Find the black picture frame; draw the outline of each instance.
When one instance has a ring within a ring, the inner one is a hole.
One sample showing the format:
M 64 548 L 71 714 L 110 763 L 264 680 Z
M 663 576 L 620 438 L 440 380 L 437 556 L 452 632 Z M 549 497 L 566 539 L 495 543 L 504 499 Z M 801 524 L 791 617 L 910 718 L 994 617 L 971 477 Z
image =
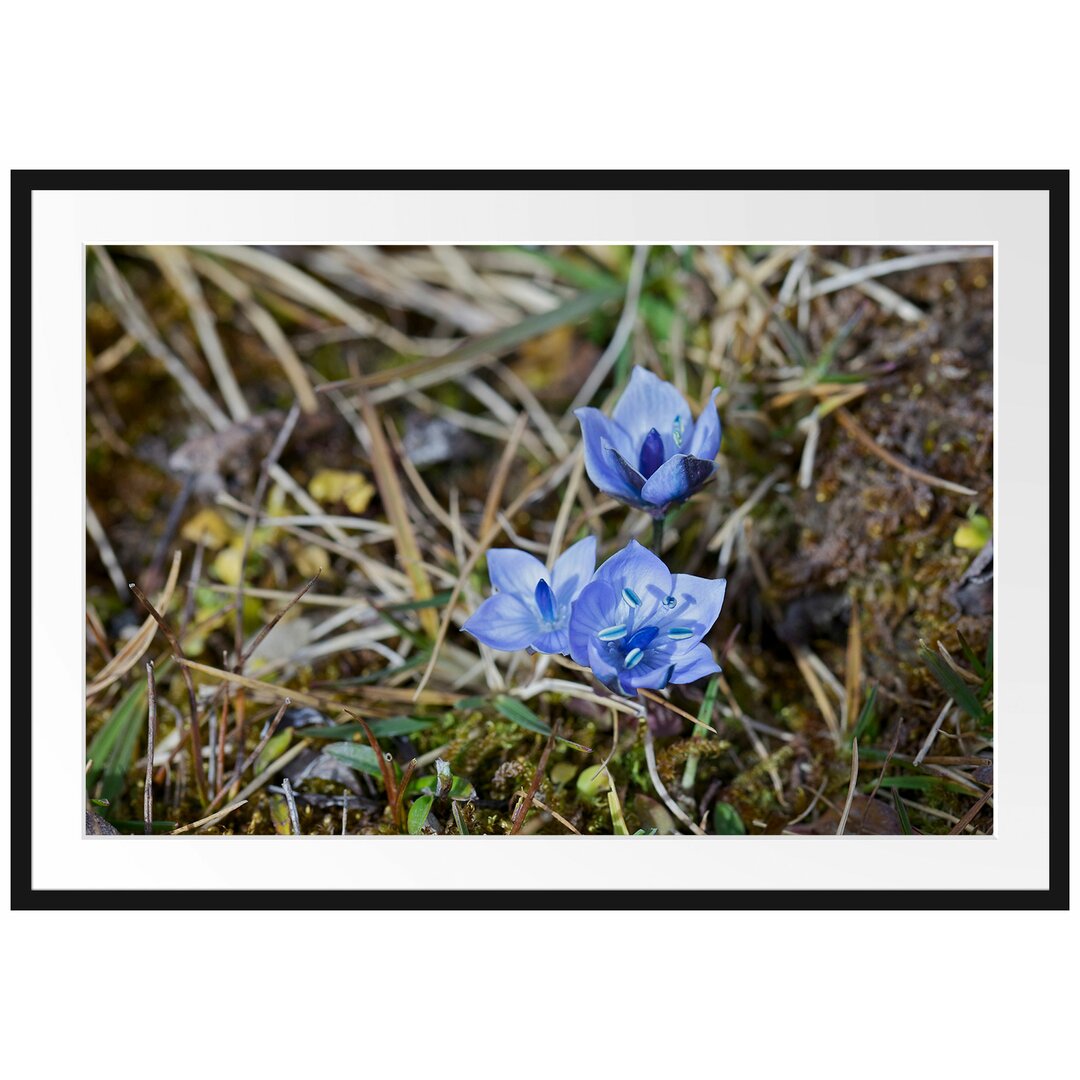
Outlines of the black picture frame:
M 32 197 L 35 191 L 60 190 L 611 190 L 1029 190 L 1049 192 L 1050 328 L 1049 474 L 1052 491 L 1068 491 L 1069 174 L 1067 170 L 651 171 L 152 171 L 18 170 L 11 173 L 11 366 L 12 672 L 30 672 L 30 637 L 25 631 L 26 612 L 37 618 L 32 590 L 30 411 Z M 1052 500 L 1049 520 L 1050 572 L 1056 586 L 1050 598 L 1050 749 L 1048 765 L 1050 882 L 1046 890 L 536 890 L 356 890 L 44 890 L 32 888 L 31 717 L 44 706 L 27 679 L 12 678 L 10 810 L 11 834 L 11 907 L 17 910 L 143 909 L 414 909 L 463 908 L 532 910 L 542 908 L 605 909 L 968 909 L 1063 910 L 1069 906 L 1069 818 L 1068 499 Z

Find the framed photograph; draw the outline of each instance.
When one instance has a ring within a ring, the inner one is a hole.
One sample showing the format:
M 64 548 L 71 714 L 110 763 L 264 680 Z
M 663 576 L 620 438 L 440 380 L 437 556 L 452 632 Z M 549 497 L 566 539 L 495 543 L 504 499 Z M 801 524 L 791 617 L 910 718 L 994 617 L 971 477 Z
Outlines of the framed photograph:
M 1067 490 L 1068 174 L 1063 172 L 760 173 L 16 172 L 12 175 L 13 637 L 12 832 L 13 907 L 1065 908 L 1068 904 L 1067 500 L 1049 494 Z

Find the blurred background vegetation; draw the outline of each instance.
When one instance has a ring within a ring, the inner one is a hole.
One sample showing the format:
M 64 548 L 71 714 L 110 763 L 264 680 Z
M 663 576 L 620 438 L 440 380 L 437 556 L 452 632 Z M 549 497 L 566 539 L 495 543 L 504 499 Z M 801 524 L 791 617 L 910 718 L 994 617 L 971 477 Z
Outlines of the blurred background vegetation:
M 252 833 L 988 833 L 992 831 L 993 265 L 989 249 L 844 247 L 95 248 L 87 251 L 87 819 L 89 831 Z M 603 498 L 583 478 L 574 406 L 612 404 L 636 363 L 676 383 L 696 409 L 717 385 L 724 433 L 718 476 L 668 523 L 662 556 L 677 571 L 729 578 L 726 605 L 710 638 L 725 674 L 633 703 L 612 697 L 562 659 L 489 653 L 457 629 L 488 590 L 483 549 L 515 543 L 540 556 L 594 531 L 606 558 L 633 536 L 649 542 L 648 518 Z M 153 762 L 146 765 L 150 712 L 155 713 Z

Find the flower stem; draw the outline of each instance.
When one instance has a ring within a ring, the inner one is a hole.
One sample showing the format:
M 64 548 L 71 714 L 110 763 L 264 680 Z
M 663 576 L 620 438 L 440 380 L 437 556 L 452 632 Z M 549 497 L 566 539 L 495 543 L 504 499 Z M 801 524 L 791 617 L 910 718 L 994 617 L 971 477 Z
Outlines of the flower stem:
M 664 528 L 664 517 L 658 517 L 653 519 L 653 528 L 651 546 L 652 551 L 660 557 L 661 552 Z

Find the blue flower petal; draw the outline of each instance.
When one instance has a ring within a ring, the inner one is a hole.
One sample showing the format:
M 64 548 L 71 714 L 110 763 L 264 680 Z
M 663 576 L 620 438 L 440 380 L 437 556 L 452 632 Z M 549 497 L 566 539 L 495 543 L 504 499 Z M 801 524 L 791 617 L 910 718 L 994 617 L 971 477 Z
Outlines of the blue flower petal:
M 547 629 L 538 634 L 536 638 L 530 644 L 537 652 L 566 655 L 569 651 L 569 640 L 568 629 L 564 627 L 555 629 Z
M 590 642 L 598 643 L 597 634 L 602 630 L 613 625 L 619 612 L 620 599 L 615 589 L 607 582 L 594 579 L 578 596 L 571 610 L 569 625 L 569 635 L 570 653 L 575 662 L 584 666 L 591 666 L 590 655 Z
M 639 472 L 612 446 L 605 440 L 602 444 L 603 455 L 611 473 L 618 476 L 620 480 L 620 490 L 607 492 L 632 503 L 640 503 L 639 495 L 646 481 L 644 476 Z
M 699 643 L 690 650 L 680 654 L 675 669 L 669 681 L 673 684 L 679 684 L 688 683 L 709 675 L 719 672 L 721 668 L 716 662 L 710 649 L 704 643 Z
M 552 570 L 551 581 L 559 608 L 569 604 L 591 579 L 595 570 L 597 543 L 595 536 L 588 536 L 568 548 L 556 561 Z
M 548 578 L 548 572 L 543 563 L 533 555 L 515 548 L 490 549 L 487 554 L 488 573 L 492 585 L 501 592 L 515 594 L 532 600 L 538 581 Z
M 677 603 L 665 612 L 666 617 L 660 628 L 665 632 L 670 626 L 689 627 L 694 630 L 693 636 L 684 640 L 684 647 L 689 648 L 698 643 L 712 627 L 720 612 L 726 592 L 726 579 L 709 579 L 683 574 L 674 574 L 672 578 L 672 595 Z
M 594 581 L 602 581 L 608 584 L 616 594 L 621 594 L 623 588 L 628 587 L 642 599 L 644 605 L 637 613 L 636 621 L 640 623 L 671 591 L 673 577 L 663 561 L 635 540 L 631 540 L 627 547 L 610 558 L 596 571 Z M 605 625 L 624 620 L 609 619 Z M 623 609 L 624 615 L 628 610 L 624 604 Z
M 604 451 L 604 443 L 614 447 L 624 459 L 633 457 L 631 442 L 619 425 L 595 408 L 582 408 L 575 411 L 582 430 L 586 470 L 593 484 L 602 491 L 620 498 L 626 493 L 635 496 L 636 490 L 628 485 L 622 474 L 613 465 Z
M 715 471 L 715 462 L 680 454 L 670 458 L 647 480 L 641 491 L 641 498 L 653 507 L 664 508 L 671 504 L 683 501 L 696 491 Z
M 677 662 L 679 652 L 674 642 L 662 642 L 647 650 L 641 663 L 631 669 L 625 670 L 620 674 L 620 684 L 625 692 L 632 695 L 640 689 L 661 689 L 668 684 L 672 668 Z
M 721 426 L 715 402 L 716 397 L 721 392 L 718 388 L 713 390 L 709 401 L 705 406 L 695 425 L 694 430 L 689 442 L 684 441 L 683 449 L 689 455 L 709 461 L 714 460 L 719 450 L 721 439 Z
M 681 420 L 684 443 L 692 436 L 693 423 L 692 415 L 685 399 L 673 385 L 658 377 L 646 368 L 636 365 L 632 371 L 630 381 L 613 410 L 613 419 L 628 435 L 634 447 L 640 448 L 651 429 L 656 428 L 663 438 L 665 458 L 678 451 L 673 435 L 676 418 Z M 635 458 L 634 453 L 622 452 L 633 462 Z
M 604 650 L 594 637 L 589 639 L 587 653 L 587 657 L 584 661 L 591 669 L 596 677 L 603 683 L 613 689 L 617 686 L 618 677 L 622 669 L 614 661 L 611 655 Z
M 513 651 L 532 645 L 544 631 L 538 612 L 519 597 L 507 592 L 500 592 L 484 601 L 473 615 L 463 624 L 462 629 L 492 648 L 505 651 Z

